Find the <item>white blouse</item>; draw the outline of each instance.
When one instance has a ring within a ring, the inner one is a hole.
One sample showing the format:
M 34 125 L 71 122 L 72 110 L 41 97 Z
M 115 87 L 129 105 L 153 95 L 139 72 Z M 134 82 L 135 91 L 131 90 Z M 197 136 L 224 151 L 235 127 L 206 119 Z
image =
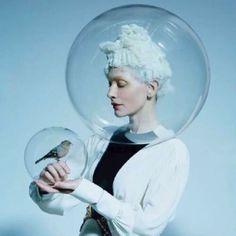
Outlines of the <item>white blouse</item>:
M 93 173 L 109 142 L 102 138 L 95 135 L 90 138 L 87 143 L 88 157 L 88 162 L 86 174 L 77 188 L 71 194 L 53 193 L 44 195 L 40 195 L 35 184 L 30 184 L 30 196 L 42 210 L 52 214 L 63 215 L 65 211 L 76 205 L 81 201 L 91 204 L 93 208 L 107 219 L 109 227 L 113 235 L 118 235 L 122 236 L 129 235 L 141 235 L 156 236 L 160 235 L 168 223 L 173 219 L 176 208 L 182 194 L 187 181 L 189 170 L 189 155 L 188 150 L 183 142 L 176 137 L 168 138 L 174 135 L 162 126 L 158 126 L 154 133 L 164 141 L 158 144 L 153 142 L 143 148 L 134 155 L 121 167 L 116 176 L 113 183 L 113 195 L 104 190 L 100 187 L 92 182 Z

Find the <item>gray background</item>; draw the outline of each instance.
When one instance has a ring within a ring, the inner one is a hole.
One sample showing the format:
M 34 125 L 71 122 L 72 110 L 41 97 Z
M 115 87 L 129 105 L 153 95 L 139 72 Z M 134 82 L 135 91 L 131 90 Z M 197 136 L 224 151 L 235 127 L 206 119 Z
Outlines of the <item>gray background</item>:
M 179 0 L 141 1 L 121 0 L 117 1 L 107 0 L 94 1 L 90 0 L 46 1 L 14 0 L 2 1 L 0 3 L 0 141 L 1 149 L 0 182 L 1 186 L 0 199 L 0 236 L 37 236 L 48 235 L 52 236 L 77 235 L 84 211 L 84 205 L 75 208 L 62 217 L 47 214 L 40 211 L 28 196 L 28 186 L 31 181 L 24 168 L 23 156 L 25 146 L 32 135 L 42 128 L 53 126 L 61 126 L 70 128 L 79 133 L 81 138 L 85 139 L 91 134 L 81 121 L 72 106 L 67 95 L 64 76 L 67 53 L 75 37 L 82 27 L 97 15 L 108 9 L 125 4 L 138 3 L 154 5 L 168 9 L 187 21 L 200 36 L 207 50 L 210 59 L 212 79 L 209 95 L 206 104 L 198 117 L 181 136 L 189 148 L 191 155 L 191 170 L 188 184 L 183 198 L 178 208 L 177 216 L 174 222 L 169 225 L 163 235 L 168 236 L 234 236 L 236 231 L 236 175 L 235 140 L 236 128 L 235 122 L 236 78 L 235 74 L 236 32 L 236 3 L 232 0 L 201 0 L 195 1 Z

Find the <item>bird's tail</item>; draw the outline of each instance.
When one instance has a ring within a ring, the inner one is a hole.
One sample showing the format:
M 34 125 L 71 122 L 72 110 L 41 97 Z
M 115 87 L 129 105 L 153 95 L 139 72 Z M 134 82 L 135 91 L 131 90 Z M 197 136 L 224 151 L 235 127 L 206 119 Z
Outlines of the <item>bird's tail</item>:
M 43 157 L 35 161 L 35 165 L 36 164 L 43 160 L 45 157 Z

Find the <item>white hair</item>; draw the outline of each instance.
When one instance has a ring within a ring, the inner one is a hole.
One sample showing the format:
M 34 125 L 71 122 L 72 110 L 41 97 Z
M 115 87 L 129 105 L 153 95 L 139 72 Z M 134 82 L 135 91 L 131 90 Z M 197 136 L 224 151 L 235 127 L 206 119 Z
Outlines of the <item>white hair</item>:
M 170 83 L 170 79 L 172 72 L 170 66 L 162 49 L 154 42 L 153 42 L 146 29 L 142 27 L 135 24 L 130 24 L 121 26 L 120 33 L 118 37 L 114 42 L 110 41 L 104 42 L 99 45 L 102 52 L 106 53 L 107 59 L 107 63 L 104 70 L 107 76 L 111 68 L 116 67 L 120 67 L 127 66 L 133 68 L 140 75 L 143 80 L 147 82 L 157 80 L 159 84 L 159 88 L 157 94 L 158 97 L 164 95 L 168 92 L 173 89 L 172 85 Z

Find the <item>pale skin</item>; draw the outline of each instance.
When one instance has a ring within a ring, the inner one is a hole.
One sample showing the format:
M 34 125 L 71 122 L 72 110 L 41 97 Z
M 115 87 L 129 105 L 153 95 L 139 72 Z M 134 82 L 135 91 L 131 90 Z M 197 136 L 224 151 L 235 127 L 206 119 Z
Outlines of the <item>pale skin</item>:
M 129 116 L 130 132 L 139 133 L 145 133 L 154 130 L 159 124 L 155 115 L 156 96 L 158 88 L 158 83 L 156 80 L 146 83 L 141 81 L 133 70 L 127 67 L 120 68 L 112 68 L 107 75 L 109 87 L 107 95 L 110 100 L 113 107 L 115 116 L 120 117 Z M 74 191 L 79 185 L 81 180 L 80 178 L 70 180 L 66 178 L 71 171 L 64 161 L 60 161 L 55 163 L 50 164 L 40 173 L 40 177 L 35 182 L 41 191 L 45 191 L 50 193 L 54 193 L 58 192 L 67 193 Z

